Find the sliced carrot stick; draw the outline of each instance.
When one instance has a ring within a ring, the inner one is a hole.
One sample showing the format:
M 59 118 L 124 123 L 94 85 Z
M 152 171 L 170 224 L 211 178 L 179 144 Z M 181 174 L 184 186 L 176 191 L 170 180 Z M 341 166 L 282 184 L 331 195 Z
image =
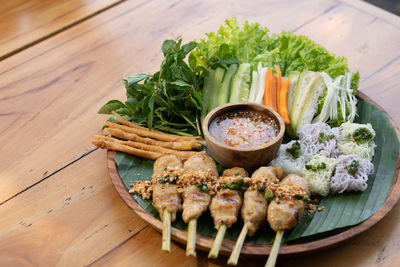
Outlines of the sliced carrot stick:
M 287 108 L 287 96 L 289 85 L 289 79 L 285 79 L 282 83 L 282 87 L 280 91 L 278 91 L 278 100 L 279 98 L 278 107 L 278 112 L 282 117 L 285 123 L 286 124 L 290 124 L 290 121 Z
M 264 105 L 269 107 L 276 111 L 277 111 L 277 107 L 276 102 L 277 98 L 276 97 L 276 82 L 275 78 L 272 73 L 272 68 L 269 68 L 266 75 L 265 86 L 264 101 Z
M 282 94 L 278 93 L 281 91 L 282 87 L 282 77 L 280 67 L 278 65 L 274 65 L 274 66 L 276 73 L 277 87 L 276 85 L 277 97 L 277 107 L 278 105 L 279 104 L 281 100 L 280 99 L 280 95 Z M 278 107 L 277 108 L 278 110 Z

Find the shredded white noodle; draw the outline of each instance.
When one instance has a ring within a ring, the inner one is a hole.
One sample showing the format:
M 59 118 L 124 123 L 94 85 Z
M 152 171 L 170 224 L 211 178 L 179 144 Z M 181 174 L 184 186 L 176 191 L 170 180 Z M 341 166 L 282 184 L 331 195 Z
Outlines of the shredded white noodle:
M 353 155 L 340 155 L 338 158 L 335 170 L 335 174 L 331 179 L 331 191 L 342 193 L 345 191 L 364 191 L 367 187 L 368 175 L 373 173 L 374 168 L 373 164 L 369 161 L 357 155 L 351 154 Z M 353 159 L 358 162 L 358 169 L 354 176 L 350 174 L 348 169 L 345 167 L 352 163 Z
M 286 144 L 282 144 L 280 148 L 276 158 L 275 159 L 271 161 L 270 165 L 275 166 L 279 166 L 283 169 L 285 174 L 293 173 L 302 176 L 303 172 L 302 171 L 306 160 L 305 159 L 302 152 L 302 149 L 300 149 L 300 154 L 298 158 L 294 158 L 291 154 L 287 152 L 287 149 L 292 147 L 292 146 L 296 141 L 297 140 L 293 140 Z
M 338 155 L 338 150 L 336 146 L 338 140 L 339 134 L 339 128 L 332 128 L 327 124 L 323 122 L 319 122 L 312 124 L 308 124 L 300 128 L 297 133 L 298 134 L 302 149 L 304 154 L 303 154 L 306 159 L 307 160 L 317 154 L 324 155 L 328 157 L 332 157 L 336 158 Z

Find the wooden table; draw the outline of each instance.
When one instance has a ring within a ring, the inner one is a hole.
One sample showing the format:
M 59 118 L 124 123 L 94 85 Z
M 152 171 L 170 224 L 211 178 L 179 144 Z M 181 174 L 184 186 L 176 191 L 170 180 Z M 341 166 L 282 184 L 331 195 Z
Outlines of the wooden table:
M 123 203 L 110 181 L 106 166 L 106 151 L 93 149 L 89 139 L 99 132 L 106 117 L 97 114 L 97 110 L 109 99 L 124 99 L 124 89 L 120 78 L 135 72 L 155 72 L 163 58 L 159 47 L 164 39 L 183 37 L 186 41 L 203 37 L 205 32 L 215 31 L 225 18 L 235 16 L 242 22 L 247 19 L 268 26 L 272 32 L 291 30 L 299 34 L 305 34 L 335 53 L 348 57 L 350 68 L 361 72 L 360 91 L 365 93 L 386 109 L 396 123 L 400 126 L 400 18 L 358 0 L 262 1 L 160 1 L 111 1 L 80 0 L 62 1 L 12 1 L 0 0 L 0 179 L 0 266 L 194 266 L 219 266 L 225 264 L 226 258 L 210 262 L 203 252 L 195 259 L 186 257 L 184 247 L 173 242 L 171 254 L 161 253 L 161 236 L 137 216 Z M 398 203 L 387 216 L 370 230 L 332 249 L 309 255 L 292 256 L 279 259 L 278 266 L 400 266 L 400 207 Z M 262 266 L 266 259 L 241 259 L 242 266 Z

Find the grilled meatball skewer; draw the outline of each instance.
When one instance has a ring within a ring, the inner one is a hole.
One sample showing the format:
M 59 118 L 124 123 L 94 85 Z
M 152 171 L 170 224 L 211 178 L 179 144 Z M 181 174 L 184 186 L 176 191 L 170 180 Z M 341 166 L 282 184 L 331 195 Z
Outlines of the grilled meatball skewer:
M 162 230 L 162 250 L 166 252 L 170 252 L 170 236 L 171 222 L 175 222 L 177 211 L 181 209 L 181 199 L 177 190 L 176 179 L 177 181 L 177 172 L 184 166 L 178 156 L 174 155 L 165 155 L 157 159 L 154 164 L 153 175 L 153 205 L 159 213 L 163 223 Z
M 210 211 L 214 221 L 214 226 L 218 231 L 212 247 L 208 257 L 211 258 L 217 258 L 222 241 L 226 232 L 226 229 L 231 227 L 237 220 L 238 213 L 242 203 L 242 194 L 240 190 L 244 184 L 243 178 L 249 176 L 246 170 L 242 168 L 232 168 L 224 171 L 222 175 L 219 179 L 219 183 L 223 186 L 212 199 L 210 206 Z
M 279 181 L 283 176 L 283 170 L 279 167 L 261 167 L 254 172 L 251 178 L 245 178 L 249 180 L 250 186 L 244 194 L 243 204 L 241 210 L 241 214 L 244 224 L 240 234 L 237 240 L 234 248 L 228 261 L 228 264 L 233 265 L 237 265 L 238 260 L 242 246 L 247 235 L 252 236 L 260 227 L 264 225 L 266 218 L 268 205 L 268 201 L 265 196 L 272 195 L 279 185 Z
M 294 174 L 290 174 L 281 181 L 278 189 L 275 192 L 275 196 L 268 208 L 268 221 L 272 229 L 277 232 L 271 252 L 265 267 L 271 267 L 275 266 L 276 260 L 284 231 L 291 229 L 298 223 L 305 211 L 305 200 L 308 199 L 310 194 L 308 182 L 303 178 Z
M 205 153 L 199 153 L 192 156 L 184 163 L 184 173 L 179 182 L 183 182 L 182 199 L 183 197 L 183 208 L 182 217 L 185 223 L 188 223 L 188 235 L 186 251 L 186 256 L 196 256 L 195 245 L 196 247 L 196 236 L 197 220 L 208 207 L 211 200 L 211 196 L 209 193 L 210 188 L 207 187 L 214 185 L 218 176 L 218 171 L 214 160 Z

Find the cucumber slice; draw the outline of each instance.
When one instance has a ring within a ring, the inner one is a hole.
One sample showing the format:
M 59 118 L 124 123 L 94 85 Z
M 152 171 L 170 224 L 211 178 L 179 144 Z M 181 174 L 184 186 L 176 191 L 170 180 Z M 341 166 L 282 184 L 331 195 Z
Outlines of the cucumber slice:
M 297 82 L 295 95 L 293 101 L 290 115 L 289 115 L 292 127 L 294 131 L 297 131 L 297 127 L 296 123 L 302 110 L 304 104 L 309 94 L 309 92 L 312 86 L 315 81 L 316 80 L 322 76 L 319 73 L 310 71 L 306 71 L 306 72 L 301 73 L 299 77 Z
M 215 70 L 211 69 L 208 69 L 208 73 L 205 77 L 204 79 L 204 83 L 202 91 L 203 95 L 203 104 L 201 116 L 201 120 L 202 122 L 208 112 L 208 109 L 210 97 L 209 96 L 212 88 L 212 81 L 215 74 Z
M 210 90 L 209 94 L 204 97 L 209 97 L 209 102 L 207 112 L 208 112 L 215 108 L 218 104 L 217 102 L 218 100 L 219 89 L 220 89 L 225 71 L 223 68 L 217 68 L 214 73 L 211 77 L 211 83 Z
M 251 64 L 247 63 L 241 63 L 236 73 L 233 77 L 231 85 L 230 96 L 229 102 L 241 102 L 248 101 L 250 88 L 251 74 Z
M 322 76 L 321 76 L 316 80 L 314 81 L 308 93 L 308 95 L 305 101 L 302 106 L 302 108 L 295 126 L 296 131 L 304 125 L 309 124 L 311 123 L 314 116 L 317 113 L 318 109 L 318 100 L 321 95 L 323 95 L 326 85 Z
M 225 74 L 222 83 L 221 88 L 219 88 L 218 96 L 217 101 L 217 106 L 227 103 L 229 100 L 229 96 L 231 83 L 233 75 L 235 74 L 237 69 L 237 65 L 236 64 L 232 64 L 229 68 L 227 72 Z

